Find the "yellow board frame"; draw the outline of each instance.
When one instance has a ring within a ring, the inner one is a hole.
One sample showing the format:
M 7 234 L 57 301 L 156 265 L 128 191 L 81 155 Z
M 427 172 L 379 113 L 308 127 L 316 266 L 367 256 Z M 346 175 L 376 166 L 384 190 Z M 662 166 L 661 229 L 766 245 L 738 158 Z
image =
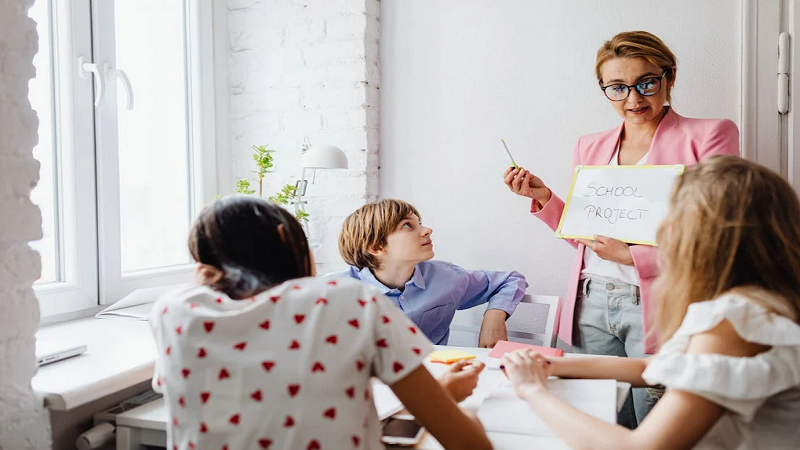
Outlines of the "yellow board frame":
M 574 235 L 566 235 L 561 233 L 563 223 L 571 201 L 573 192 L 577 178 L 579 172 L 584 169 L 618 169 L 622 170 L 627 169 L 654 169 L 675 168 L 679 170 L 679 177 L 685 172 L 686 166 L 682 164 L 676 164 L 674 165 L 590 165 L 577 165 L 574 169 L 574 174 L 567 197 L 555 234 L 557 238 L 566 239 L 583 239 L 594 240 L 594 236 Z M 630 240 L 623 240 L 623 242 L 634 244 L 657 246 L 656 242 Z

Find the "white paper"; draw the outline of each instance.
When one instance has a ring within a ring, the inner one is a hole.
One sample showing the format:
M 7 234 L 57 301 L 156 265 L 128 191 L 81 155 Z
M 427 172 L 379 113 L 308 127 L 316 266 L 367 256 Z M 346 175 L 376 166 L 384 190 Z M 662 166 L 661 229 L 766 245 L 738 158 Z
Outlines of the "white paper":
M 501 381 L 494 388 L 478 409 L 477 415 L 487 431 L 538 436 L 556 436 L 551 428 L 543 422 L 528 403 L 518 398 L 509 381 Z M 616 380 L 581 380 L 551 379 L 547 383 L 549 390 L 558 397 L 577 409 L 585 413 L 609 423 L 616 423 L 617 414 L 616 409 L 618 401 Z
M 376 379 L 373 379 L 373 399 L 379 420 L 383 420 L 402 410 L 404 407 L 400 400 L 395 395 L 389 386 L 386 385 Z
M 186 284 L 180 284 L 151 288 L 137 289 L 122 299 L 96 314 L 97 318 L 119 317 L 145 321 L 149 320 L 151 310 L 156 300 L 164 294 L 172 290 L 182 288 Z
M 628 242 L 655 244 L 657 228 L 668 210 L 671 191 L 683 168 L 680 164 L 670 166 L 578 166 L 575 171 L 573 185 L 564 211 L 561 225 L 557 232 L 557 237 L 581 237 L 590 238 L 595 235 L 602 235 Z

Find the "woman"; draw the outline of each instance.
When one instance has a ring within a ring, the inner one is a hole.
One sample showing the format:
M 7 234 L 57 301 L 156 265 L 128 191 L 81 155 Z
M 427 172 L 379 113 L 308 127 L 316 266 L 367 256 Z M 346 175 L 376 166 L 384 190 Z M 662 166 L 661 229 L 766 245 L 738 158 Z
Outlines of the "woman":
M 471 394 L 483 365 L 462 371 L 464 364 L 450 370 L 440 386 L 421 363 L 433 346 L 402 312 L 376 289 L 357 281 L 313 278 L 313 263 L 303 229 L 289 213 L 276 205 L 257 198 L 240 196 L 220 199 L 203 210 L 190 231 L 190 251 L 198 266 L 198 286 L 167 294 L 156 303 L 151 319 L 159 352 L 153 384 L 155 389 L 163 392 L 171 418 L 168 430 L 169 449 L 379 449 L 382 431 L 372 399 L 372 375 L 387 383 L 409 411 L 448 449 L 492 448 L 478 420 L 458 408 L 456 402 Z
M 533 351 L 506 355 L 502 364 L 518 395 L 528 402 L 569 446 L 576 449 L 745 450 L 777 450 L 800 449 L 800 223 L 800 202 L 793 189 L 781 176 L 748 160 L 727 156 L 713 158 L 688 170 L 679 180 L 671 199 L 670 211 L 658 231 L 663 271 L 654 290 L 663 301 L 659 305 L 656 322 L 663 344 L 656 355 L 648 359 L 588 358 L 553 358 L 548 361 Z M 575 378 L 613 378 L 641 386 L 660 384 L 668 386 L 665 394 L 637 430 L 630 431 L 598 420 L 567 405 L 546 390 L 548 375 Z
M 669 105 L 677 71 L 675 56 L 659 38 L 647 32 L 620 32 L 598 50 L 595 69 L 600 88 L 623 122 L 619 127 L 579 138 L 573 154 L 573 165 L 635 165 L 684 164 L 689 166 L 715 155 L 739 155 L 738 129 L 731 120 L 692 119 L 679 116 Z M 559 329 L 559 337 L 577 351 L 592 354 L 641 357 L 656 350 L 657 338 L 651 333 L 654 305 L 650 295 L 651 284 L 658 273 L 655 247 L 643 245 L 628 245 L 618 240 L 599 235 L 593 240 L 578 239 L 570 242 L 578 250 L 570 277 Z M 553 193 L 537 176 L 522 167 L 505 170 L 504 181 L 512 192 L 532 199 L 531 212 L 555 231 L 564 207 L 564 201 Z M 620 413 L 621 423 L 631 427 L 642 420 L 657 399 L 658 391 L 637 389 L 632 394 L 636 417 L 631 417 L 630 402 Z

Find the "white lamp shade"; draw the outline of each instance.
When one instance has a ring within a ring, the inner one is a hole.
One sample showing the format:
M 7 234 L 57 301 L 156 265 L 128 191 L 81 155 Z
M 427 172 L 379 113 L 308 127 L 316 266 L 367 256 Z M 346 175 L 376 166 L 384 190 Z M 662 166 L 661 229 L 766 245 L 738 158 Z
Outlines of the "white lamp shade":
M 344 152 L 337 147 L 330 145 L 311 146 L 301 157 L 301 167 L 311 169 L 331 169 L 333 168 L 348 169 L 348 161 Z

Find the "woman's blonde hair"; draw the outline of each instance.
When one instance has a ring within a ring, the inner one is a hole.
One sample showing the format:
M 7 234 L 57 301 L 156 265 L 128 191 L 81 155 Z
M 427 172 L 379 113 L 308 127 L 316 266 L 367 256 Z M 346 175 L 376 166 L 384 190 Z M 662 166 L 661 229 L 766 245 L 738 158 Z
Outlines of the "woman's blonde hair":
M 666 45 L 657 37 L 649 32 L 641 31 L 633 31 L 619 33 L 603 44 L 597 52 L 596 63 L 596 74 L 599 84 L 603 85 L 601 70 L 602 65 L 609 60 L 616 58 L 642 58 L 651 64 L 662 68 L 666 73 L 666 100 L 671 103 L 671 87 L 675 78 L 675 69 L 677 65 L 676 57 Z
M 380 269 L 380 262 L 370 251 L 387 245 L 387 236 L 394 232 L 402 221 L 413 214 L 421 219 L 420 215 L 414 206 L 402 200 L 385 199 L 378 202 L 366 204 L 348 216 L 345 220 L 339 238 L 339 246 L 340 254 L 347 264 L 362 269 L 366 267 L 373 269 Z
M 662 342 L 670 338 L 681 324 L 690 304 L 713 299 L 734 290 L 741 292 L 766 291 L 781 299 L 766 308 L 796 320 L 800 317 L 800 203 L 793 189 L 781 176 L 758 164 L 734 156 L 718 156 L 695 166 L 680 177 L 671 198 L 670 211 L 658 230 L 657 238 L 660 248 L 661 273 L 654 287 L 659 306 L 655 324 Z M 758 302 L 760 296 L 749 296 Z

